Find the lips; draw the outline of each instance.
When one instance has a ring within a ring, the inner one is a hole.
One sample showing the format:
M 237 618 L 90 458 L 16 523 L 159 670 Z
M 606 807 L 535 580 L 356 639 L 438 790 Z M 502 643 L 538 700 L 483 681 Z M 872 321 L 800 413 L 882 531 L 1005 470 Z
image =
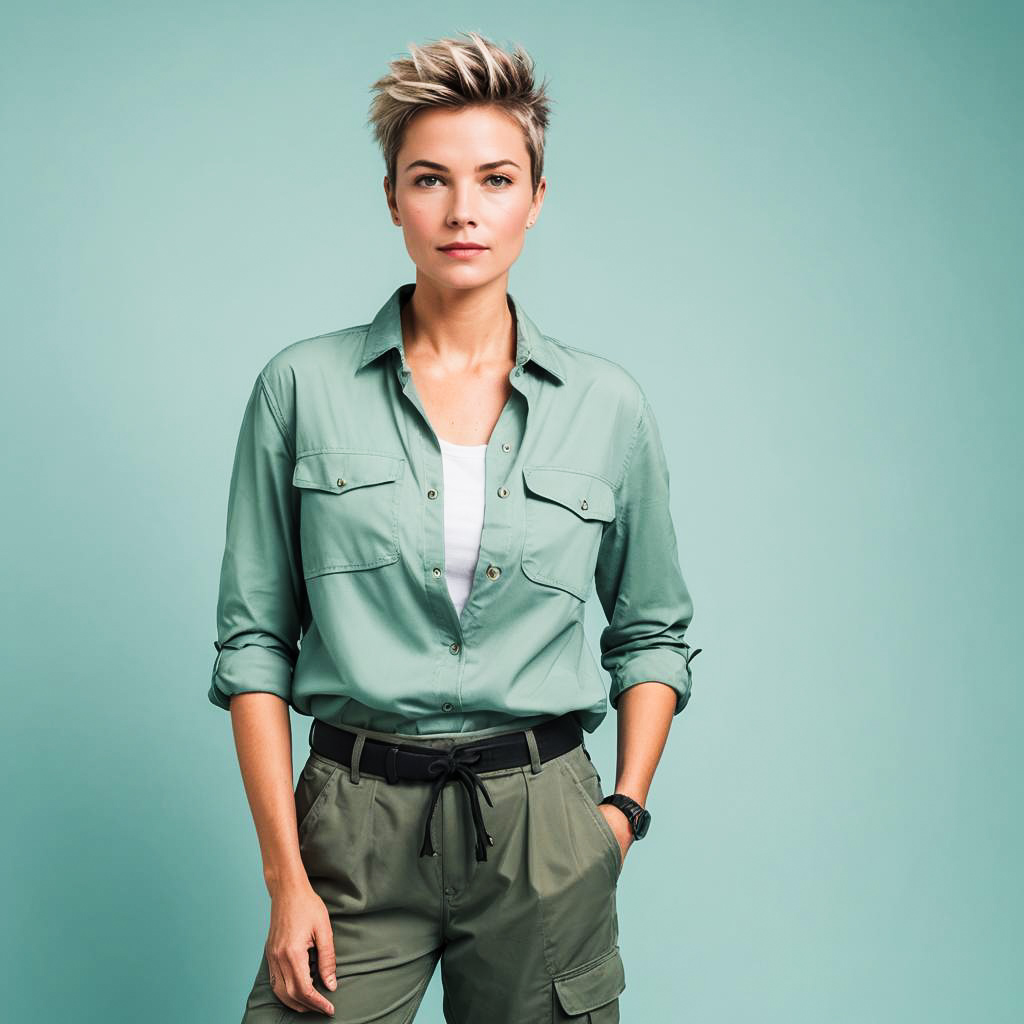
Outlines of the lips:
M 487 248 L 476 243 L 466 242 L 455 242 L 439 247 L 443 251 L 466 250 L 479 250 Z

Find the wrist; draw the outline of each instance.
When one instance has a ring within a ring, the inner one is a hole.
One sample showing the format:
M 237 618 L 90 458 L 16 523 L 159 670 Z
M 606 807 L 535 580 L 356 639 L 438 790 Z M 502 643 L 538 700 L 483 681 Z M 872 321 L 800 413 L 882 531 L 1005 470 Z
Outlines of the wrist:
M 623 795 L 643 806 L 645 805 L 648 793 L 647 789 L 637 785 L 633 785 L 627 782 L 617 784 L 613 792 L 615 794 Z
M 646 835 L 651 821 L 651 814 L 639 802 L 627 794 L 618 791 L 605 797 L 600 801 L 601 805 L 606 803 L 616 807 L 624 816 L 629 824 L 634 839 L 641 839 Z
M 269 895 L 273 900 L 283 892 L 291 891 L 309 886 L 309 878 L 300 862 L 299 867 L 282 868 L 265 868 L 263 873 L 265 884 Z

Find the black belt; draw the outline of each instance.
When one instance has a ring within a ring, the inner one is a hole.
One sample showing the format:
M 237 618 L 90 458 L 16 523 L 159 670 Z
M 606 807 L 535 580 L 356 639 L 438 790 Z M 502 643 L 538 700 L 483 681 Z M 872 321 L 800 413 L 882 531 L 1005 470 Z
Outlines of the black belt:
M 476 773 L 527 765 L 532 761 L 524 730 L 519 730 L 487 737 L 446 750 L 407 743 L 394 744 L 366 736 L 358 769 L 385 779 L 392 785 L 400 780 L 433 781 L 432 798 L 427 816 L 420 856 L 434 855 L 430 832 L 431 819 L 441 791 L 448 779 L 454 779 L 463 785 L 469 795 L 476 832 L 476 860 L 486 861 L 486 845 L 493 845 L 494 839 L 486 830 L 476 789 L 480 788 L 489 805 L 493 805 L 483 781 Z M 573 714 L 567 713 L 533 727 L 540 759 L 544 762 L 568 752 L 582 742 L 582 729 Z M 314 718 L 310 730 L 309 741 L 311 749 L 329 759 L 351 767 L 351 756 L 357 733 Z

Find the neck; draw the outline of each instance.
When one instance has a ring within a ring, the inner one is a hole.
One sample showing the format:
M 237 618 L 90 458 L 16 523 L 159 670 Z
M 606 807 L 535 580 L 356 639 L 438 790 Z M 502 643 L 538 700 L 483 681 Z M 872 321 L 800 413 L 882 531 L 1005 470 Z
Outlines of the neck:
M 513 362 L 515 355 L 515 321 L 507 299 L 506 274 L 487 285 L 473 289 L 439 289 L 430 283 L 417 283 L 412 295 L 402 307 L 401 318 L 407 359 L 422 360 L 463 370 L 493 362 Z

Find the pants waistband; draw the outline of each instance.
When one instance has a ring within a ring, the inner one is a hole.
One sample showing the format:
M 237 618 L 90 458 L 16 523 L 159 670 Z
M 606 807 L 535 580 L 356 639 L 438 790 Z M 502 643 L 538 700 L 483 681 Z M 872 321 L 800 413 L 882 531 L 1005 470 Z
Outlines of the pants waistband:
M 468 792 L 477 835 L 476 860 L 486 860 L 486 845 L 493 845 L 493 837 L 487 832 L 476 790 L 481 790 L 489 805 L 494 806 L 480 773 L 527 765 L 537 772 L 543 762 L 568 752 L 582 742 L 582 730 L 574 714 L 567 713 L 533 727 L 467 740 L 442 749 L 418 742 L 399 742 L 377 739 L 366 730 L 338 727 L 314 718 L 310 728 L 309 741 L 311 749 L 322 756 L 348 766 L 356 783 L 362 771 L 386 779 L 391 785 L 401 781 L 424 781 L 433 783 L 430 807 L 427 815 L 420 855 L 437 855 L 432 846 L 430 827 L 434 809 L 444 786 L 450 779 L 461 783 Z

